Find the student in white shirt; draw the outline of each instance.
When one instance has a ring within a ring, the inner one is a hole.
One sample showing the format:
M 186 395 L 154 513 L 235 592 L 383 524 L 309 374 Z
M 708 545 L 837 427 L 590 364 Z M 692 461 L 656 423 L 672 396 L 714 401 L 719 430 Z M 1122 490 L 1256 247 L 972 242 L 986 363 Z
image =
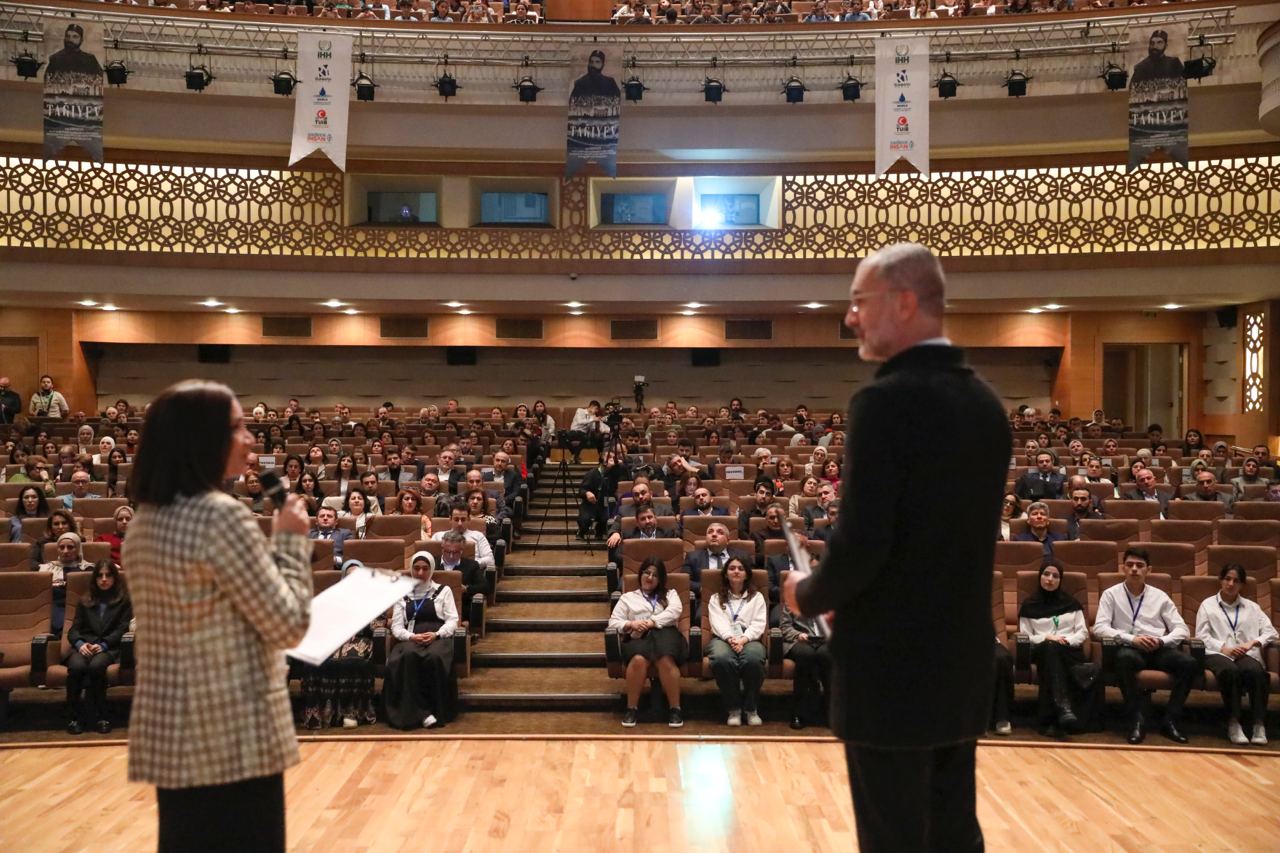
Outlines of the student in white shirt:
M 623 727 L 633 727 L 637 724 L 639 696 L 647 680 L 651 664 L 656 669 L 670 709 L 668 723 L 673 728 L 684 726 L 680 704 L 680 665 L 687 653 L 686 642 L 678 627 L 683 606 L 678 593 L 667 586 L 667 571 L 662 560 L 651 557 L 643 561 L 639 569 L 639 588 L 622 595 L 613 609 L 606 631 L 624 635 L 622 654 L 627 663 L 626 680 L 627 706 L 622 723 Z
M 492 549 L 484 533 L 476 530 L 469 529 L 468 524 L 470 517 L 470 513 L 466 504 L 461 502 L 451 507 L 449 518 L 449 527 L 433 534 L 432 539 L 440 541 L 447 530 L 452 530 L 460 534 L 475 546 L 475 560 L 484 568 L 496 567 L 496 562 Z
M 1151 568 L 1149 552 L 1139 547 L 1130 547 L 1123 555 L 1125 581 L 1108 589 L 1101 594 L 1093 631 L 1098 640 L 1115 639 L 1122 645 L 1115 653 L 1115 667 L 1132 727 L 1127 742 L 1136 745 L 1144 740 L 1146 722 L 1142 714 L 1143 691 L 1138 682 L 1138 673 L 1144 669 L 1156 669 L 1170 674 L 1174 681 L 1161 730 L 1166 737 L 1178 743 L 1187 743 L 1187 738 L 1176 728 L 1192 682 L 1200 670 L 1196 662 L 1177 647 L 1190 636 L 1188 628 L 1169 596 L 1144 581 Z
M 1197 613 L 1195 635 L 1205 643 L 1205 667 L 1215 675 L 1228 716 L 1228 739 L 1235 745 L 1263 745 L 1267 743 L 1265 720 L 1269 691 L 1269 675 L 1263 665 L 1261 649 L 1279 637 L 1276 629 L 1256 603 L 1239 595 L 1247 579 L 1244 567 L 1237 563 L 1226 563 L 1220 572 L 1220 593 L 1202 602 Z M 1253 719 L 1252 739 L 1247 738 L 1240 723 L 1241 693 L 1248 689 Z
M 453 638 L 459 619 L 451 588 L 432 580 L 436 562 L 430 552 L 420 551 L 413 554 L 410 561 L 411 573 L 417 582 L 411 594 L 394 605 L 390 631 L 397 642 L 387 656 L 383 698 L 389 725 L 396 729 L 430 728 L 451 716 L 450 681 L 453 658 Z
M 709 644 L 710 665 L 718 686 L 729 726 L 741 726 L 744 715 L 748 725 L 757 726 L 763 724 L 758 712 L 758 695 L 764 679 L 765 649 L 761 641 L 767 627 L 768 617 L 768 599 L 758 591 L 750 588 L 750 571 L 741 557 L 733 556 L 721 571 L 721 590 L 711 596 L 706 606 L 712 635 Z
M 1039 589 L 1022 602 L 1019 611 L 1019 632 L 1029 636 L 1032 646 L 1032 657 L 1037 667 L 1039 678 L 1039 714 L 1045 733 L 1052 737 L 1077 729 L 1078 719 L 1072 705 L 1069 684 L 1070 667 L 1084 662 L 1083 644 L 1089 633 L 1083 610 L 1077 599 L 1061 590 L 1063 566 L 1058 560 L 1048 560 L 1042 566 L 1039 573 Z

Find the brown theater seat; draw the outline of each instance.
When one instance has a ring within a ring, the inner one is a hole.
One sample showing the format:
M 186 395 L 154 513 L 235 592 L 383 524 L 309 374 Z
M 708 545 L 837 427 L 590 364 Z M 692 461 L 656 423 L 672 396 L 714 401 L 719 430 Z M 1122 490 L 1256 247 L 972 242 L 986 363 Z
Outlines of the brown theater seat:
M 1106 502 L 1106 513 L 1114 519 L 1133 519 L 1139 522 L 1140 537 L 1148 537 L 1151 522 L 1160 518 L 1161 512 L 1159 503 L 1150 501 L 1113 499 Z
M 698 540 L 705 539 L 706 529 L 713 523 L 721 523 L 728 529 L 730 536 L 736 535 L 737 525 L 735 516 L 686 516 L 681 519 L 683 526 L 682 539 L 691 545 Z
M 1216 521 L 1225 517 L 1226 513 L 1226 505 L 1218 501 L 1178 500 L 1170 503 L 1166 518 L 1170 520 Z
M 1051 532 L 1062 536 L 1066 536 L 1068 530 L 1066 518 L 1059 518 L 1051 517 L 1049 521 L 1049 528 Z M 1027 519 L 1013 519 L 1009 521 L 1010 529 L 1010 538 L 1016 537 L 1028 531 L 1028 523 Z
M 32 567 L 30 563 L 31 545 L 25 542 L 13 543 L 0 543 L 0 572 L 14 572 L 29 571 Z
M 1062 574 L 1060 590 L 1073 597 L 1079 602 L 1087 618 L 1089 611 L 1087 578 L 1083 573 L 1067 572 Z M 1019 605 L 1039 589 L 1039 572 L 1019 572 L 1016 581 L 1016 597 Z M 1029 659 L 1024 663 L 1019 660 L 1019 680 L 1037 683 L 1035 668 Z M 1083 647 L 1086 660 L 1092 658 L 1091 641 L 1087 637 Z M 1016 618 L 1009 630 L 1017 640 L 1018 624 Z
M 1086 577 L 1087 599 L 1090 612 L 1096 612 L 1100 592 L 1097 579 L 1100 574 L 1116 572 L 1118 565 L 1118 555 L 1115 543 L 1103 541 L 1079 541 L 1057 542 L 1054 547 L 1055 557 L 1062 562 L 1066 572 L 1080 573 Z
M 1196 545 L 1197 563 L 1204 563 L 1206 558 L 1206 549 L 1213 542 L 1214 522 L 1206 520 L 1157 520 L 1151 522 L 1151 542 L 1184 542 Z
M 340 570 L 330 569 L 324 569 L 320 570 L 314 570 L 312 574 L 313 590 L 313 595 L 318 595 L 325 590 L 339 582 L 342 578 L 342 574 Z
M 622 564 L 619 568 L 623 576 L 638 576 L 639 567 L 644 560 L 650 557 L 655 557 L 663 561 L 669 575 L 673 573 L 679 573 L 684 560 L 685 542 L 679 539 L 662 539 L 646 540 L 638 539 L 625 541 L 622 551 Z
M 691 626 L 691 609 L 690 576 L 681 572 L 669 573 L 668 578 L 669 587 L 677 592 L 682 605 L 681 612 L 677 626 L 687 643 L 686 659 L 680 668 L 683 677 L 698 677 L 702 671 L 702 630 Z M 604 637 L 607 673 L 612 678 L 624 678 L 627 664 L 622 653 L 622 635 L 605 630 Z M 620 593 L 615 591 L 613 601 L 620 595 L 638 588 L 639 579 L 637 574 L 623 574 Z M 657 679 L 656 666 L 650 664 L 648 678 Z
M 1242 502 L 1238 501 L 1233 508 L 1235 520 L 1280 520 L 1280 502 L 1262 501 L 1252 501 Z
M 1168 575 L 1176 580 L 1187 576 L 1194 576 L 1204 563 L 1198 562 L 1195 547 L 1189 543 L 1169 542 L 1151 542 L 1147 543 L 1139 543 L 1138 547 L 1144 548 L 1150 556 L 1151 572 Z
M 399 539 L 349 539 L 344 544 L 343 559 L 356 559 L 367 566 L 393 571 L 404 571 L 407 566 L 407 557 L 404 542 Z
M 1172 676 L 1162 670 L 1144 669 L 1138 673 L 1137 681 L 1140 687 L 1147 690 L 1166 690 L 1171 688 L 1173 683 Z M 1168 594 L 1177 608 L 1182 612 L 1181 593 L 1169 575 L 1152 571 L 1146 576 L 1146 583 Z M 1118 573 L 1100 574 L 1097 579 L 1100 591 L 1104 591 L 1114 585 L 1123 582 L 1125 575 Z M 1183 651 L 1188 651 L 1191 645 L 1202 645 L 1193 639 L 1182 646 Z M 1193 630 L 1194 625 L 1188 624 L 1189 630 Z M 1110 673 L 1113 684 L 1115 676 Z
M 1108 518 L 1106 519 L 1084 519 L 1079 522 L 1080 538 L 1085 541 L 1109 541 L 1114 543 L 1120 552 L 1139 539 L 1139 522 L 1135 519 L 1122 519 Z
M 51 651 L 49 629 L 52 616 L 52 587 L 48 574 L 29 572 L 0 573 L 0 722 L 6 717 L 9 693 L 13 688 L 31 686 L 42 682 Z M 56 643 L 51 650 L 56 652 Z
M 312 543 L 312 552 L 311 563 L 313 572 L 325 571 L 334 569 L 334 549 L 332 540 L 314 539 Z
M 128 501 L 124 498 L 98 498 L 91 497 L 73 500 L 73 513 L 83 518 L 111 518 L 119 507 L 127 505 Z
M 422 536 L 422 516 L 417 514 L 411 515 L 379 515 L 371 517 L 367 525 L 366 536 L 370 539 L 399 539 L 406 548 Z
M 1181 582 L 1182 592 L 1182 616 L 1190 628 L 1194 633 L 1199 608 L 1204 601 L 1215 596 L 1220 591 L 1220 584 L 1216 572 L 1211 576 L 1200 576 L 1183 578 Z M 1239 591 L 1242 597 L 1258 602 L 1265 614 L 1269 606 L 1259 598 L 1261 592 L 1269 601 L 1273 581 L 1255 581 L 1250 573 L 1250 581 Z M 1212 672 L 1205 670 L 1203 674 L 1203 690 L 1217 690 L 1217 682 Z M 1272 693 L 1280 688 L 1280 675 L 1275 667 L 1268 667 Z M 1269 656 L 1276 657 L 1280 647 L 1273 643 L 1269 648 L 1263 649 L 1263 659 L 1265 664 Z
M 1222 519 L 1217 524 L 1217 540 L 1219 545 L 1262 545 L 1280 548 L 1280 520 L 1265 519 L 1261 520 Z
M 1016 622 L 1017 602 L 1015 584 L 1018 571 L 1038 571 L 1044 560 L 1043 546 L 1035 542 L 1011 542 L 997 541 L 993 570 L 1000 573 L 1003 579 L 1003 590 L 1006 613 L 1006 623 Z

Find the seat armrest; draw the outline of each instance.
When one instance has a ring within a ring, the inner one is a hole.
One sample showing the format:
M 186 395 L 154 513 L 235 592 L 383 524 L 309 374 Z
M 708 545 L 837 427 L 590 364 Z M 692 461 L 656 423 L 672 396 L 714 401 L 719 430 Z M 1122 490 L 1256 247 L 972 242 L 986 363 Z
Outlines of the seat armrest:
M 135 643 L 136 636 L 134 632 L 128 632 L 123 635 L 121 646 L 121 652 L 120 663 L 121 669 L 129 670 L 136 668 Z
M 512 517 L 515 521 L 515 528 L 519 530 L 527 514 L 527 503 L 523 493 L 515 497 L 512 504 Z
M 34 635 L 31 642 L 31 668 L 30 679 L 32 684 L 45 684 L 45 677 L 48 665 L 48 657 L 49 645 L 54 639 L 50 633 Z
M 617 632 L 606 631 L 604 633 L 604 643 L 605 647 L 606 663 L 624 663 L 622 651 L 622 635 Z
M 1031 641 L 1029 635 L 1021 632 L 1014 633 L 1015 670 L 1020 673 L 1024 673 L 1029 675 L 1031 666 Z
M 375 667 L 384 667 L 386 662 L 388 646 L 388 637 L 390 633 L 388 629 L 384 627 L 373 628 L 373 637 L 372 662 Z
M 784 643 L 781 630 L 780 628 L 770 628 L 768 631 L 768 641 L 766 647 L 766 663 L 770 665 L 780 664 L 784 658 Z
M 511 517 L 502 519 L 500 526 L 500 532 L 501 540 L 507 543 L 514 543 L 514 527 Z
M 1121 645 L 1118 639 L 1111 637 L 1106 637 L 1101 640 L 1102 658 L 1102 669 L 1104 673 L 1110 674 L 1114 674 L 1115 666 L 1115 656 Z
M 700 626 L 693 626 L 690 628 L 689 641 L 689 661 L 697 665 L 700 670 L 703 656 L 703 643 L 702 632 Z
M 453 637 L 454 642 L 453 647 L 455 665 L 462 665 L 466 664 L 470 656 L 470 623 L 462 622 L 459 626 Z
M 1265 646 L 1261 650 L 1266 667 L 1270 672 L 1280 674 L 1280 641 L 1272 640 Z
M 612 561 L 606 564 L 606 570 L 607 588 L 610 593 L 620 592 L 620 568 L 618 564 Z
M 477 636 L 483 637 L 485 633 L 485 623 L 486 601 L 484 594 L 477 593 L 473 595 L 468 607 L 467 618 L 473 633 Z
M 496 606 L 496 589 L 498 581 L 498 573 L 496 567 L 486 567 L 484 571 L 488 593 L 489 604 Z
M 505 564 L 507 545 L 506 541 L 502 539 L 498 539 L 494 544 L 493 549 L 496 567 L 501 570 Z
M 1196 662 L 1202 673 L 1205 665 L 1206 650 L 1203 640 L 1196 638 L 1191 638 L 1184 642 L 1187 651 Z

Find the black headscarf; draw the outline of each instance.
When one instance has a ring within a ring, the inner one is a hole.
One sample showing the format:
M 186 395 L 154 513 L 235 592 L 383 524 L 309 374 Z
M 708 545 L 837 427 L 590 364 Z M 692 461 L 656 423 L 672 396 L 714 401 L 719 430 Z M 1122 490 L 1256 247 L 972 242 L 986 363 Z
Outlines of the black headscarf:
M 1056 616 L 1083 609 L 1075 597 L 1062 591 L 1060 580 L 1059 588 L 1051 592 L 1044 589 L 1042 585 L 1021 604 L 1019 611 L 1019 618 L 1038 619 Z M 1040 579 L 1042 579 L 1044 571 L 1050 567 L 1056 568 L 1061 576 L 1062 567 L 1049 562 L 1040 569 Z

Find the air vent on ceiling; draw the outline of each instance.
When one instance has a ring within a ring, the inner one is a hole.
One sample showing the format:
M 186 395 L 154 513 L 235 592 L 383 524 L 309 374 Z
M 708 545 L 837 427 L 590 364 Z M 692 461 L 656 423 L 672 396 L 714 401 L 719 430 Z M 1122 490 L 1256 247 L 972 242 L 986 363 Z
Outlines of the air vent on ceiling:
M 496 321 L 496 337 L 502 339 L 529 339 L 538 340 L 543 338 L 543 322 L 541 318 L 499 317 Z
M 748 319 L 725 319 L 725 340 L 773 340 L 773 326 L 771 320 Z
M 380 317 L 380 338 L 398 338 L 402 339 L 427 338 L 429 334 L 429 319 L 425 317 L 400 316 Z
M 656 319 L 628 319 L 626 320 L 612 320 L 610 336 L 612 340 L 618 341 L 627 340 L 658 340 L 658 323 Z
M 312 324 L 310 316 L 277 316 L 263 315 L 262 320 L 262 336 L 267 337 L 310 337 L 312 333 Z

